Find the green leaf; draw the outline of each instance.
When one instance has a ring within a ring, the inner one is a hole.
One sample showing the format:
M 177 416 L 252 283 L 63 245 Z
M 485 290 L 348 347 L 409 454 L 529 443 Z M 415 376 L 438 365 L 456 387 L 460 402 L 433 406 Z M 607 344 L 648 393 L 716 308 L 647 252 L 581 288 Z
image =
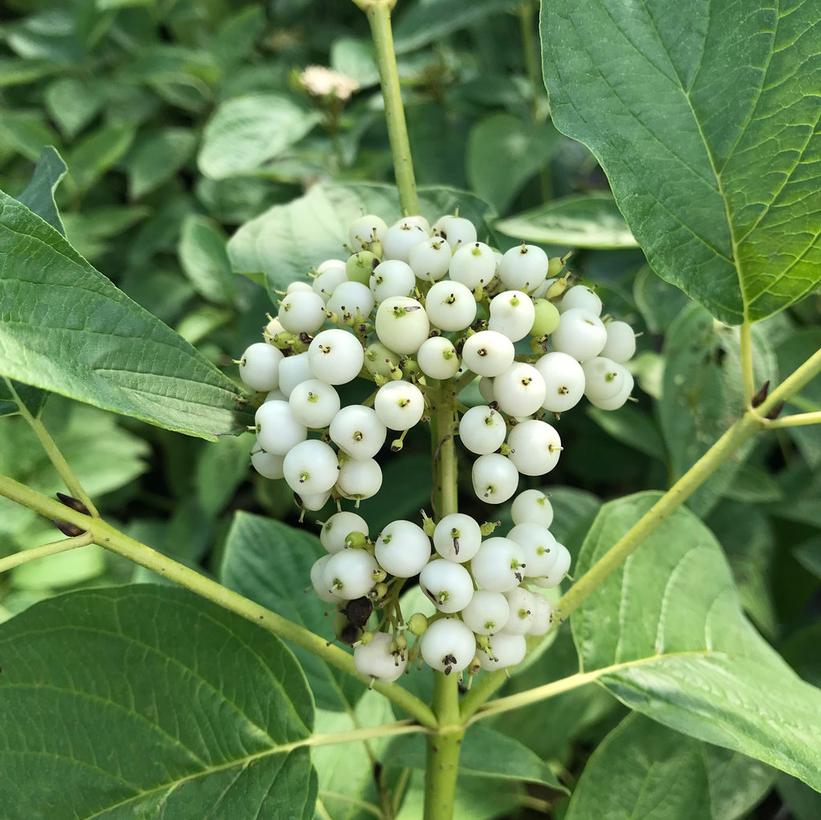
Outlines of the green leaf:
M 235 98 L 222 103 L 206 125 L 198 158 L 199 169 L 204 175 L 213 179 L 222 179 L 233 176 L 262 172 L 265 164 L 306 135 L 319 120 L 319 115 L 304 108 L 284 95 L 258 93 Z
M 9 196 L 0 192 L 0 253 L 6 260 L 0 271 L 0 374 L 5 376 L 162 427 L 210 439 L 234 429 L 233 412 L 238 395 L 233 383 L 169 328 L 131 300 L 75 252 L 59 233 Z
M 379 74 L 372 43 L 368 40 L 349 37 L 342 37 L 333 41 L 330 54 L 330 65 L 336 71 L 354 79 L 360 88 L 366 88 L 379 83 Z
M 112 240 L 118 240 L 133 226 L 146 219 L 150 212 L 145 206 L 112 205 L 96 208 L 88 208 L 80 212 L 70 212 L 63 216 L 68 241 L 77 252 L 89 260 L 100 256 L 109 250 Z
M 145 471 L 148 446 L 145 441 L 120 428 L 115 417 L 92 408 L 71 403 L 53 396 L 43 415 L 43 421 L 87 492 L 96 497 L 125 486 Z M 32 488 L 49 495 L 66 489 L 30 427 L 23 418 L 11 418 L 0 421 L 0 473 L 10 476 Z M 10 539 L 25 547 L 24 529 L 39 520 L 36 513 L 2 498 L 0 502 L 0 543 Z
M 288 649 L 273 635 L 187 592 L 164 587 L 141 585 L 72 593 L 38 604 L 0 627 L 0 724 L 4 729 L 0 746 L 4 775 L 0 783 L 0 798 L 10 820 L 47 816 L 169 817 L 198 820 L 210 814 L 225 817 L 265 816 L 312 817 L 317 783 L 304 742 L 314 726 L 313 702 L 301 670 Z
M 562 792 L 567 792 L 550 768 L 533 752 L 515 739 L 482 724 L 476 724 L 468 728 L 462 744 L 459 765 L 459 774 L 465 776 L 537 783 Z M 426 769 L 425 739 L 421 736 L 404 735 L 393 741 L 386 756 L 386 765 Z
M 817 535 L 803 542 L 794 548 L 792 552 L 796 559 L 805 569 L 813 574 L 819 579 L 821 579 L 821 535 Z
M 87 191 L 101 176 L 118 162 L 130 146 L 135 134 L 133 125 L 105 125 L 85 137 L 72 148 L 67 157 L 71 177 L 81 191 Z
M 438 41 L 454 32 L 473 25 L 491 14 L 510 9 L 514 6 L 512 0 L 419 0 L 400 15 L 395 30 L 395 47 L 398 55 Z
M 664 443 L 653 419 L 640 409 L 628 405 L 621 408 L 619 413 L 611 413 L 592 407 L 586 408 L 587 415 L 595 421 L 597 425 L 614 438 L 644 454 L 664 462 L 667 456 Z
M 316 633 L 333 640 L 333 621 L 325 612 L 334 610 L 334 606 L 323 604 L 314 594 L 305 591 L 310 585 L 310 569 L 315 560 L 326 553 L 315 536 L 277 521 L 239 511 L 235 516 L 227 540 L 219 578 L 225 585 Z M 361 694 L 363 687 L 358 681 L 331 668 L 323 660 L 297 647 L 294 652 L 300 660 L 320 708 L 338 711 L 350 709 Z
M 178 249 L 178 253 L 182 267 L 197 292 L 205 298 L 218 304 L 226 304 L 232 301 L 235 281 L 226 249 L 226 238 L 218 225 L 208 218 L 192 214 L 187 217 L 183 223 Z
M 816 83 L 819 67 L 814 3 L 805 2 L 786 6 L 736 3 L 716 4 L 685 0 L 665 0 L 637 5 L 610 0 L 579 4 L 573 0 L 545 2 L 541 22 L 544 69 L 553 120 L 559 130 L 588 146 L 604 168 L 620 207 L 656 273 L 681 288 L 724 322 L 761 319 L 800 299 L 821 281 L 818 202 L 812 199 L 818 183 L 813 170 L 819 159 Z M 737 58 L 743 42 L 744 59 Z
M 587 820 L 594 817 L 606 817 L 610 820 L 651 817 L 660 820 L 733 820 L 744 815 L 757 804 L 772 785 L 773 773 L 766 767 L 748 758 L 689 738 L 637 715 L 627 718 L 605 738 L 590 757 L 574 790 L 565 820 Z
M 673 479 L 680 477 L 702 456 L 740 415 L 743 407 L 738 339 L 732 330 L 715 322 L 706 309 L 696 305 L 689 305 L 670 326 L 665 341 L 664 353 L 666 357 L 662 397 L 658 406 L 662 432 L 670 458 Z M 688 501 L 688 505 L 700 514 L 705 515 L 727 489 L 750 447 L 746 446 L 734 459 L 724 463 L 712 477 L 700 487 Z M 756 383 L 761 385 L 766 377 L 774 380 L 773 363 L 764 339 L 755 334 Z
M 128 162 L 129 192 L 132 198 L 137 199 L 154 190 L 173 177 L 185 164 L 193 152 L 196 142 L 196 135 L 192 130 L 180 127 L 169 127 L 152 133 L 138 144 Z
M 633 298 L 650 332 L 657 334 L 665 333 L 673 321 L 689 302 L 685 294 L 658 277 L 653 272 L 649 267 L 643 266 L 635 278 L 633 288 Z
M 712 533 L 683 506 L 659 524 L 632 555 L 600 585 L 570 619 L 583 670 L 600 670 L 598 680 L 626 705 L 679 732 L 758 759 L 804 780 L 815 788 L 821 787 L 821 756 L 814 727 L 821 712 L 821 692 L 800 679 L 744 619 L 728 565 Z M 582 576 L 660 498 L 660 493 L 641 493 L 605 505 L 590 530 L 574 570 Z
M 276 205 L 240 228 L 228 242 L 228 251 L 234 271 L 240 273 L 264 273 L 269 291 L 286 288 L 291 281 L 307 279 L 308 272 L 327 258 L 346 258 L 347 230 L 350 223 L 364 213 L 377 213 L 389 223 L 400 216 L 397 191 L 392 186 L 376 184 L 334 184 L 312 187 L 307 194 L 284 205 Z M 421 212 L 429 218 L 435 218 L 458 209 L 460 214 L 474 221 L 480 234 L 488 234 L 487 221 L 493 216 L 488 206 L 472 194 L 447 188 L 421 188 L 419 192 Z
M 637 243 L 612 198 L 606 194 L 581 194 L 566 197 L 499 221 L 495 225 L 496 229 L 508 236 L 525 241 L 582 248 L 609 249 L 636 248 Z
M 237 437 L 229 436 L 222 437 L 214 444 L 202 449 L 194 477 L 197 498 L 203 511 L 208 516 L 214 516 L 221 511 L 232 497 L 240 483 L 248 477 L 250 460 L 250 452 L 254 437 L 248 433 Z
M 51 146 L 46 146 L 42 151 L 36 165 L 30 182 L 17 199 L 61 233 L 65 235 L 65 230 L 58 211 L 54 196 L 57 187 L 67 172 L 67 166 L 57 150 Z
M 50 116 L 65 137 L 73 138 L 85 128 L 101 109 L 106 101 L 100 85 L 86 78 L 82 80 L 72 77 L 62 77 L 49 85 L 45 92 L 45 104 Z
M 59 144 L 58 136 L 48 125 L 40 112 L 5 110 L 0 118 L 0 146 L 10 148 L 33 162 L 37 161 L 41 152 L 46 146 Z
M 470 131 L 466 155 L 467 177 L 471 188 L 499 212 L 504 213 L 526 182 L 548 162 L 558 143 L 559 136 L 553 127 L 546 123 L 534 123 L 508 113 L 496 113 L 478 122 Z
M 0 61 L 0 88 L 27 84 L 59 72 L 64 69 L 61 64 L 48 60 L 38 59 L 23 60 L 19 59 L 2 57 Z

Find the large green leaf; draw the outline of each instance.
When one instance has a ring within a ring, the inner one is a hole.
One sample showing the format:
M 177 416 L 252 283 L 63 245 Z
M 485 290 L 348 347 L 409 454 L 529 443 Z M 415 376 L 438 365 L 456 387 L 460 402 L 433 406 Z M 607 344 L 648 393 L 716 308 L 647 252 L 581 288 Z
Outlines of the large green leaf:
M 30 182 L 17 199 L 61 233 L 66 234 L 54 198 L 55 191 L 66 173 L 67 167 L 59 153 L 53 146 L 46 146 L 42 151 L 36 165 Z
M 215 179 L 260 172 L 265 164 L 308 133 L 319 120 L 318 114 L 302 107 L 288 97 L 275 94 L 252 94 L 225 101 L 217 110 L 206 126 L 198 159 L 199 168 L 205 176 Z
M 0 374 L 5 376 L 162 427 L 209 439 L 233 430 L 237 392 L 232 382 L 168 327 L 131 300 L 73 250 L 66 240 L 54 229 L 21 204 L 0 191 L 0 337 Z
M 317 537 L 303 530 L 297 529 L 277 521 L 239 511 L 235 517 L 228 535 L 220 575 L 221 581 L 227 586 L 318 634 L 333 640 L 333 619 L 325 613 L 334 611 L 333 605 L 324 604 L 310 590 L 310 569 L 314 561 L 325 553 Z M 340 673 L 309 652 L 296 647 L 295 653 L 300 660 L 320 708 L 338 711 L 350 711 L 363 690 L 361 684 L 351 677 Z
M 508 236 L 526 241 L 582 248 L 605 249 L 636 248 L 637 243 L 612 198 L 606 194 L 584 194 L 571 196 L 545 204 L 535 209 L 500 220 L 496 224 L 497 230 Z
M 819 79 L 821 75 L 817 6 L 813 3 L 725 3 L 706 0 L 656 0 L 639 4 L 613 0 L 552 0 L 543 4 L 541 30 L 545 79 L 557 128 L 590 147 L 607 173 L 620 208 L 658 275 L 677 285 L 727 323 L 761 319 L 799 299 L 821 282 L 821 206 L 817 194 L 821 136 L 817 131 Z
M 184 220 L 178 247 L 178 253 L 182 267 L 196 290 L 205 298 L 220 304 L 230 303 L 233 297 L 234 279 L 226 249 L 226 237 L 217 224 L 205 217 L 193 214 Z
M 500 212 L 505 212 L 524 184 L 541 168 L 546 165 L 560 138 L 554 128 L 546 123 L 534 123 L 508 113 L 496 113 L 480 121 L 471 129 L 468 140 L 466 159 L 467 177 L 473 190 Z
M 317 787 L 307 748 L 298 747 L 312 732 L 314 703 L 297 662 L 280 640 L 232 614 L 178 589 L 142 585 L 71 593 L 40 604 L 0 626 L 0 761 L 0 803 L 8 820 L 63 817 L 168 817 L 197 820 L 207 817 L 312 817 Z
M 247 274 L 264 272 L 269 290 L 284 289 L 291 281 L 307 279 L 308 272 L 327 258 L 347 258 L 348 224 L 364 213 L 376 213 L 390 223 L 401 216 L 395 187 L 378 184 L 332 184 L 313 187 L 307 194 L 284 205 L 276 205 L 240 228 L 228 242 L 228 253 L 235 272 Z M 489 233 L 488 221 L 492 216 L 489 206 L 472 194 L 447 188 L 421 188 L 419 192 L 421 212 L 430 219 L 459 210 L 460 214 L 474 221 L 482 239 Z
M 818 789 L 821 785 L 821 752 L 817 740 L 817 722 L 821 709 L 821 691 L 801 680 L 757 633 L 743 616 L 729 567 L 712 533 L 690 512 L 682 507 L 668 517 L 572 616 L 571 623 L 583 670 L 601 670 L 599 680 L 625 704 L 680 732 L 760 760 L 796 776 Z M 604 505 L 583 546 L 575 572 L 583 575 L 660 497 L 658 493 L 641 493 Z
M 145 139 L 139 142 L 128 162 L 129 191 L 131 198 L 139 198 L 152 191 L 174 176 L 185 164 L 192 153 L 196 143 L 196 134 L 190 129 L 178 127 L 171 127 L 154 131 Z
M 708 311 L 700 306 L 690 304 L 669 327 L 664 345 L 665 363 L 662 397 L 658 407 L 662 431 L 670 458 L 672 477 L 677 479 L 700 458 L 741 414 L 743 407 L 740 355 L 737 335 L 733 330 L 714 321 Z M 729 486 L 742 464 L 748 446 L 734 458 L 724 463 L 709 480 L 700 487 L 688 502 L 690 508 L 703 515 L 707 513 Z M 756 330 L 753 335 L 756 365 L 756 383 L 761 384 L 766 378 L 775 381 L 775 361 L 764 336 Z
M 468 728 L 463 741 L 459 765 L 460 775 L 466 776 L 538 783 L 560 791 L 566 791 L 550 768 L 533 752 L 516 739 L 481 724 L 477 724 Z M 426 765 L 425 741 L 422 736 L 406 735 L 394 740 L 386 757 L 386 765 L 424 769 Z
M 606 817 L 610 820 L 628 820 L 635 817 L 659 820 L 731 820 L 745 815 L 768 791 L 773 781 L 773 771 L 744 756 L 691 739 L 640 716 L 634 715 L 627 718 L 603 740 L 591 756 L 576 787 L 566 816 L 567 820 L 587 820 L 594 817 Z

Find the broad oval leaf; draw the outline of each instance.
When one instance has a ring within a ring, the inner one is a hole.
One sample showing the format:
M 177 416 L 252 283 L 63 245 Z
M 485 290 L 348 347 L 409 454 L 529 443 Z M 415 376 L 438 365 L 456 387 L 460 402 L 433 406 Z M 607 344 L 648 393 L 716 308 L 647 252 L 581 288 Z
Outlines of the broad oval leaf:
M 748 755 L 788 772 L 817 788 L 821 788 L 821 752 L 817 740 L 817 723 L 821 708 L 821 691 L 801 680 L 756 632 L 743 615 L 729 567 L 714 536 L 697 517 L 683 507 L 665 519 L 573 615 L 570 623 L 584 670 L 601 670 L 600 681 L 626 705 L 682 733 Z M 580 553 L 576 574 L 583 574 L 660 498 L 659 492 L 640 493 L 605 505 L 594 523 Z
M 320 601 L 310 588 L 310 569 L 315 560 L 325 553 L 317 537 L 307 532 L 261 516 L 240 512 L 235 516 L 227 538 L 220 577 L 224 584 L 260 604 L 328 639 L 333 640 L 334 619 L 327 614 L 335 612 L 335 607 Z M 362 684 L 349 675 L 343 675 L 320 658 L 296 646 L 294 652 L 300 660 L 320 708 L 337 711 L 350 711 L 364 690 Z
M 265 164 L 307 134 L 319 120 L 319 115 L 300 106 L 286 96 L 275 94 L 251 94 L 223 102 L 206 126 L 198 159 L 200 171 L 206 176 L 215 179 L 260 172 Z
M 595 817 L 606 817 L 610 820 L 653 817 L 657 820 L 729 820 L 746 815 L 771 787 L 774 777 L 772 770 L 742 755 L 691 739 L 636 714 L 624 719 L 600 744 L 589 759 L 575 788 L 566 816 L 567 820 L 588 820 Z
M 817 6 L 810 1 L 790 4 L 712 3 L 699 0 L 657 0 L 651 3 L 626 3 L 621 0 L 552 0 L 543 4 L 541 28 L 545 79 L 556 127 L 591 148 L 609 177 L 617 202 L 656 272 L 730 323 L 762 319 L 801 298 L 821 281 L 821 214 L 815 169 L 821 156 L 821 135 L 816 131 L 821 53 L 817 47 Z
M 108 279 L 97 271 L 54 229 L 20 203 L 0 191 L 0 375 L 168 429 L 210 439 L 233 430 L 238 392 L 233 383 L 176 333 L 117 289 Z
M 65 230 L 54 197 L 56 189 L 67 172 L 67 167 L 59 152 L 52 146 L 46 146 L 42 151 L 35 167 L 32 178 L 27 186 L 17 198 L 22 203 L 65 236 Z
M 506 235 L 523 241 L 568 246 L 577 248 L 610 249 L 636 248 L 637 243 L 615 203 L 612 197 L 606 194 L 582 194 L 565 197 L 534 209 L 498 221 L 495 226 L 497 230 Z
M 197 820 L 207 817 L 312 817 L 317 783 L 304 742 L 313 731 L 314 703 L 299 665 L 281 641 L 250 623 L 182 590 L 143 585 L 70 593 L 39 604 L 0 626 L 0 762 L 0 803 L 8 820 L 61 817 L 103 818 L 164 817 Z
M 235 272 L 245 274 L 264 273 L 269 291 L 284 289 L 294 280 L 307 280 L 307 273 L 327 258 L 346 259 L 349 224 L 364 213 L 376 213 L 389 223 L 401 216 L 397 191 L 393 186 L 373 183 L 319 185 L 312 187 L 307 194 L 284 205 L 276 205 L 241 227 L 228 242 L 228 253 Z M 459 214 L 473 220 L 482 239 L 491 231 L 487 224 L 493 215 L 489 206 L 474 195 L 467 192 L 442 187 L 426 188 L 419 188 L 420 211 L 430 219 L 458 210 Z

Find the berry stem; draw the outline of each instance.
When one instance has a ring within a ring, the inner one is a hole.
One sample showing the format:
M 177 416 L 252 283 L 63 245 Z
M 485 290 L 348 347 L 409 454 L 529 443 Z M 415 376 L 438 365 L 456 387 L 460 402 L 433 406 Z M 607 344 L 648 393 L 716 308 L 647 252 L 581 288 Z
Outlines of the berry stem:
M 400 206 L 404 214 L 418 214 L 419 208 L 413 163 L 402 98 L 392 32 L 391 15 L 396 0 L 353 0 L 366 13 L 370 26 L 380 78 L 382 95 L 384 101 L 386 122 L 393 161 L 396 183 L 399 193 Z
M 73 497 L 82 502 L 92 516 L 99 517 L 99 513 L 90 497 L 83 488 L 79 480 L 69 465 L 52 437 L 40 419 L 31 413 L 15 389 L 13 383 L 10 379 L 4 378 L 5 383 L 12 397 L 17 405 L 19 414 L 28 423 L 69 492 Z
M 26 507 L 50 519 L 71 523 L 87 533 L 93 542 L 108 550 L 149 569 L 191 591 L 324 659 L 327 663 L 361 680 L 355 668 L 352 655 L 318 635 L 210 579 L 194 570 L 137 541 L 99 518 L 83 514 L 8 477 L 0 475 L 0 496 Z M 417 697 L 396 684 L 376 682 L 373 687 L 425 727 L 436 728 L 437 721 L 429 707 Z
M 821 424 L 821 411 L 816 411 L 788 416 L 770 421 L 768 419 L 767 429 L 776 429 Z
M 0 574 L 31 561 L 57 554 L 91 544 L 92 540 L 88 533 L 84 533 L 78 536 L 59 540 L 30 549 L 26 549 L 0 559 Z
M 460 750 L 465 728 L 461 725 L 457 676 L 435 672 L 434 678 L 433 709 L 438 721 L 438 729 L 428 737 L 426 776 L 425 781 L 425 820 L 449 820 L 453 817 Z M 431 405 L 431 439 L 433 462 L 433 480 L 432 503 L 435 520 L 458 511 L 458 466 L 456 457 L 454 431 L 457 395 L 448 382 L 437 383 L 431 382 L 428 394 Z
M 752 343 L 751 323 L 745 320 L 741 326 L 740 331 L 740 349 L 741 371 L 744 394 L 744 401 L 745 407 L 750 405 L 756 391 L 755 384 Z

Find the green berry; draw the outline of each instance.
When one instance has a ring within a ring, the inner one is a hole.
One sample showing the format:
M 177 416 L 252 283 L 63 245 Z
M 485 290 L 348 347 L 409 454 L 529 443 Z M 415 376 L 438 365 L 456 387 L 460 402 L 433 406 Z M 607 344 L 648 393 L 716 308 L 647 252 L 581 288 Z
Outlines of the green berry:
M 365 285 L 369 284 L 370 277 L 375 267 L 379 262 L 378 258 L 372 251 L 364 250 L 350 256 L 346 264 L 346 273 L 348 280 L 359 282 Z
M 550 334 L 558 327 L 560 319 L 560 315 L 559 311 L 555 305 L 546 299 L 537 299 L 534 304 L 535 310 L 535 319 L 531 331 L 531 335 L 535 337 L 541 337 Z

